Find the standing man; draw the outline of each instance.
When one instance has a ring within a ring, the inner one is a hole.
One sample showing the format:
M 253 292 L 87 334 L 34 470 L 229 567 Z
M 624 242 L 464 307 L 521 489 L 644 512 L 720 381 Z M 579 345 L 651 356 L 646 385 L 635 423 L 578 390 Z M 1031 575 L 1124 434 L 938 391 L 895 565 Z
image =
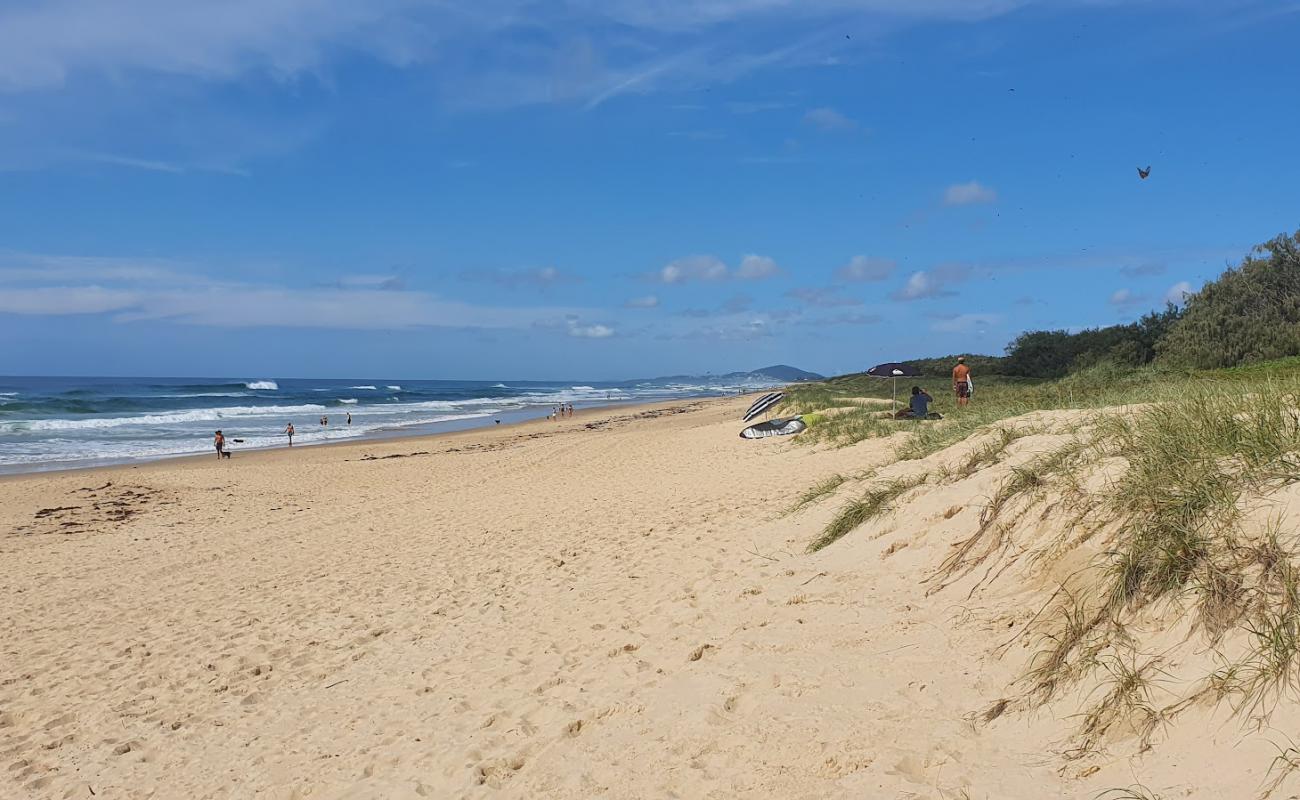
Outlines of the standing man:
M 958 362 L 952 371 L 953 381 L 953 386 L 958 406 L 968 406 L 971 394 L 970 387 L 970 369 L 966 366 L 964 356 L 958 358 Z
M 216 430 L 214 436 L 214 444 L 218 458 L 220 459 L 223 454 L 225 443 L 225 439 L 222 430 Z
M 346 420 L 346 424 L 349 426 L 351 425 L 352 417 L 350 412 L 347 412 Z
M 289 422 L 286 427 L 285 432 L 288 437 L 289 445 L 291 448 L 295 430 L 292 422 Z

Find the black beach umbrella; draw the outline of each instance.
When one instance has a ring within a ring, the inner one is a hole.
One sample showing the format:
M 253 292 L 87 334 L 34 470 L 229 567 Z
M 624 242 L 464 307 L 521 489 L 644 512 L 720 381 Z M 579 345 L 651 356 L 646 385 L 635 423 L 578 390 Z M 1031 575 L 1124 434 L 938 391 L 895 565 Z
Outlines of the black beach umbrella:
M 784 396 L 784 392 L 772 392 L 761 397 L 750 406 L 743 418 L 743 421 L 747 422 L 759 416 L 782 400 Z
M 901 377 L 919 377 L 922 373 L 916 368 L 907 364 L 891 362 L 877 365 L 867 370 L 866 374 L 874 377 L 889 378 L 893 380 L 892 402 L 892 408 L 896 409 L 896 378 Z

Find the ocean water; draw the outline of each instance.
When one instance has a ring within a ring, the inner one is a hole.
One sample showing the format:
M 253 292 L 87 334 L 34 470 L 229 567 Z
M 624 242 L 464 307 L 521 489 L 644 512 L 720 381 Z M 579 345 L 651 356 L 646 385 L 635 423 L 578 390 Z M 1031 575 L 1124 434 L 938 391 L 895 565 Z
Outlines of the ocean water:
M 132 378 L 0 377 L 0 474 L 88 466 L 211 452 L 213 432 L 221 428 L 232 450 L 285 446 L 284 427 L 291 421 L 295 427 L 294 447 L 343 440 L 443 431 L 545 416 L 556 403 L 571 403 L 577 408 L 678 398 L 714 396 L 770 386 L 772 382 L 732 383 L 651 381 L 632 382 L 444 381 L 390 379 Z M 320 425 L 320 417 L 328 416 L 328 425 Z

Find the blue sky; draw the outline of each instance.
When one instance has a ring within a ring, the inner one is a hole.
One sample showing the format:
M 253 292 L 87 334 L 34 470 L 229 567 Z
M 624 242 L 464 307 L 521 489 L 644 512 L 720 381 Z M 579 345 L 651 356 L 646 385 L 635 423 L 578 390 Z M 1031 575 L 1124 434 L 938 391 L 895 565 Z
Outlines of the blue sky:
M 1023 329 L 1098 326 L 1131 319 L 1213 276 L 1260 241 L 1298 227 L 1300 89 L 1291 45 L 1300 35 L 1300 3 L 1059 0 L 604 0 L 436 2 L 421 0 L 243 0 L 217 5 L 182 0 L 12 0 L 0 6 L 0 338 L 0 374 L 606 378 L 745 369 L 781 362 L 832 374 L 886 360 L 959 352 L 997 353 Z

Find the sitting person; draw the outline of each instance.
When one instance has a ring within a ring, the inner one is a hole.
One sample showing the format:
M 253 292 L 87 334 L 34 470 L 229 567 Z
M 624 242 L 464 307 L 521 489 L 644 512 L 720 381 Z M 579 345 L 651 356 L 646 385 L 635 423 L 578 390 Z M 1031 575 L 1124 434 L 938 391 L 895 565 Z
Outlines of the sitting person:
M 930 395 L 918 386 L 912 386 L 909 408 L 901 410 L 895 415 L 897 419 L 925 419 L 930 418 L 929 405 L 934 400 Z

